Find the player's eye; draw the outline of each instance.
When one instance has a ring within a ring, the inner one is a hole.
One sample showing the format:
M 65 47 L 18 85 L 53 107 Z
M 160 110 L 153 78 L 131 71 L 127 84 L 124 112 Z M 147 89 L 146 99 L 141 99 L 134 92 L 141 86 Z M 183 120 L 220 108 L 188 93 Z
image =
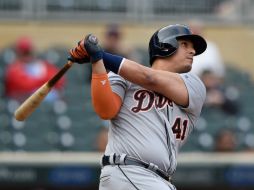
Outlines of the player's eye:
M 182 41 L 181 44 L 183 47 L 187 47 L 188 45 L 189 44 L 185 41 Z

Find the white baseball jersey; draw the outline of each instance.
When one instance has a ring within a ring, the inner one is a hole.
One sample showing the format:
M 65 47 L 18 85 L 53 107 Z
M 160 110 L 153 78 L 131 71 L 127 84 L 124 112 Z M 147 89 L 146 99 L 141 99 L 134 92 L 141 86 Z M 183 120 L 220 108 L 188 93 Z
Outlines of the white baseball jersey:
M 181 74 L 180 75 L 184 81 L 188 91 L 189 97 L 189 106 L 186 108 L 179 106 L 167 98 L 157 93 L 145 89 L 138 85 L 134 84 L 111 72 L 109 74 L 109 79 L 111 84 L 112 90 L 120 96 L 123 102 L 120 110 L 117 116 L 110 121 L 109 134 L 109 138 L 105 153 L 105 155 L 110 155 L 111 153 L 122 154 L 126 154 L 133 157 L 138 158 L 149 163 L 154 163 L 161 169 L 172 175 L 176 168 L 177 163 L 176 159 L 179 149 L 184 143 L 189 135 L 192 131 L 199 116 L 204 102 L 206 94 L 205 87 L 199 78 L 193 74 L 189 73 Z

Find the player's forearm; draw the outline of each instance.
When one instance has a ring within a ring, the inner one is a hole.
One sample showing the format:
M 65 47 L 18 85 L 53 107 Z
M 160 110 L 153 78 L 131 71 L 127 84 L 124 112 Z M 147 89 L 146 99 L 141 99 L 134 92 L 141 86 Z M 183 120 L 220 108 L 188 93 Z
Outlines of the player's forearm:
M 92 64 L 92 81 L 91 86 L 92 102 L 95 112 L 103 119 L 111 119 L 115 117 L 119 111 L 119 110 L 121 106 L 121 100 L 119 96 L 114 93 L 113 92 L 111 88 L 105 68 L 102 61 L 98 61 L 98 62 Z
M 102 60 L 100 60 L 92 64 L 92 73 L 95 74 L 100 74 L 107 73 L 104 65 Z
M 119 66 L 119 73 L 117 73 L 129 81 L 149 89 L 154 90 L 152 87 L 153 86 L 153 82 L 154 76 L 152 73 L 153 71 L 151 68 L 145 67 L 133 61 L 127 59 L 123 59 L 123 63 L 121 65 L 120 62 L 122 60 L 116 61 L 122 66 Z M 108 58 L 104 58 L 103 60 L 100 60 L 95 63 L 92 64 L 92 72 L 95 74 L 99 74 L 106 73 L 106 71 L 105 66 L 109 68 L 111 71 L 112 64 L 114 67 L 114 62 L 113 63 L 109 62 Z M 121 67 L 123 66 L 124 68 Z M 117 71 L 112 71 L 115 72 Z M 114 57 L 113 60 L 114 61 Z

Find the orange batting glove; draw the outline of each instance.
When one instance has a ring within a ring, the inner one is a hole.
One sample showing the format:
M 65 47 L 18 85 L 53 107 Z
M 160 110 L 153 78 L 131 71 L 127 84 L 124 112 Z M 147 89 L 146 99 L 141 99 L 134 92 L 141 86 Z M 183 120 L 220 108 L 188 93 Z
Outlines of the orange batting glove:
M 94 63 L 98 61 L 103 58 L 103 50 L 99 44 L 98 45 L 98 41 L 97 37 L 91 34 L 88 35 L 84 38 L 86 39 L 81 40 L 76 48 L 70 50 L 70 56 L 68 59 L 74 62 L 80 63 L 80 64 L 89 62 Z
M 73 62 L 80 63 L 78 64 L 89 63 L 90 61 L 90 57 L 87 52 L 84 45 L 86 39 L 82 39 L 84 40 L 79 41 L 77 46 L 76 47 L 69 50 L 70 57 L 69 55 L 68 60 L 72 61 Z

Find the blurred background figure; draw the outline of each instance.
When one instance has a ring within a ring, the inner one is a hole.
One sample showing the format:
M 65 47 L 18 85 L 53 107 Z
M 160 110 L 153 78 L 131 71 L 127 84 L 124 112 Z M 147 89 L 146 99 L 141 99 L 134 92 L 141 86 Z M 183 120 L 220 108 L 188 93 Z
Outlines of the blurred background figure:
M 207 93 L 206 101 L 203 109 L 210 107 L 217 108 L 221 110 L 225 113 L 231 115 L 235 115 L 239 113 L 238 94 L 237 89 L 232 86 L 229 86 L 224 83 L 224 80 L 226 76 L 226 65 L 225 65 L 218 47 L 215 43 L 206 39 L 207 41 L 207 48 L 205 52 L 201 55 L 195 56 L 193 61 L 192 72 L 198 75 L 204 83 L 205 87 L 206 85 Z M 200 20 L 189 20 L 189 26 L 194 34 L 205 36 L 204 31 L 204 23 Z M 231 90 L 235 90 L 233 91 L 237 93 L 227 93 Z
M 218 131 L 217 135 L 215 137 L 215 144 L 214 151 L 217 152 L 233 152 L 237 151 L 237 141 L 235 133 L 231 130 L 227 129 L 223 129 L 223 130 Z
M 225 74 L 225 66 L 222 58 L 219 49 L 216 44 L 208 39 L 206 39 L 207 41 L 207 47 L 206 51 L 202 54 L 194 57 L 192 69 L 191 73 L 192 72 L 200 76 L 205 70 L 209 70 L 214 73 L 214 75 L 218 77 L 223 79 Z M 204 26 L 201 20 L 192 20 L 190 21 L 189 22 L 189 26 L 193 33 L 199 35 L 204 36 L 205 38 L 204 31 Z
M 204 105 L 204 109 L 208 107 L 210 107 L 217 108 L 221 110 L 225 113 L 231 115 L 235 115 L 239 113 L 238 95 L 234 96 L 232 95 L 234 94 L 228 93 L 227 89 L 228 87 L 224 85 L 223 80 L 220 80 L 220 79 L 215 73 L 210 70 L 204 70 L 201 75 L 200 77 L 206 87 L 207 92 L 206 96 L 206 100 Z
M 34 44 L 31 38 L 27 36 L 24 36 L 19 38 L 16 42 L 15 47 L 16 59 L 11 63 L 7 66 L 5 76 L 5 83 L 6 95 L 8 98 L 15 99 L 19 101 L 22 101 L 52 77 L 53 77 L 58 70 L 54 65 L 45 60 L 40 59 L 36 57 Z M 46 98 L 45 101 L 53 101 L 61 97 L 61 90 L 64 85 L 64 76 L 52 90 Z
M 124 35 L 122 29 L 120 25 L 116 24 L 110 24 L 106 25 L 103 42 L 102 46 L 105 51 L 113 54 L 117 54 L 123 56 L 127 58 L 131 56 L 131 49 L 128 48 L 127 49 L 125 44 L 123 44 Z
M 215 12 L 221 17 L 233 19 L 237 17 L 241 8 L 242 4 L 242 1 L 240 0 L 223 0 L 225 1 L 221 1 L 221 3 L 216 7 L 215 8 Z M 246 1 L 248 4 L 248 0 Z
M 97 135 L 95 145 L 96 143 L 96 151 L 100 152 L 104 152 L 106 148 L 108 140 L 108 126 L 101 126 L 100 130 Z
M 110 124 L 108 120 L 102 120 L 102 122 L 100 126 L 100 128 L 97 135 L 95 139 L 95 150 L 99 152 L 104 152 L 106 148 L 108 141 L 108 132 L 109 124 Z

